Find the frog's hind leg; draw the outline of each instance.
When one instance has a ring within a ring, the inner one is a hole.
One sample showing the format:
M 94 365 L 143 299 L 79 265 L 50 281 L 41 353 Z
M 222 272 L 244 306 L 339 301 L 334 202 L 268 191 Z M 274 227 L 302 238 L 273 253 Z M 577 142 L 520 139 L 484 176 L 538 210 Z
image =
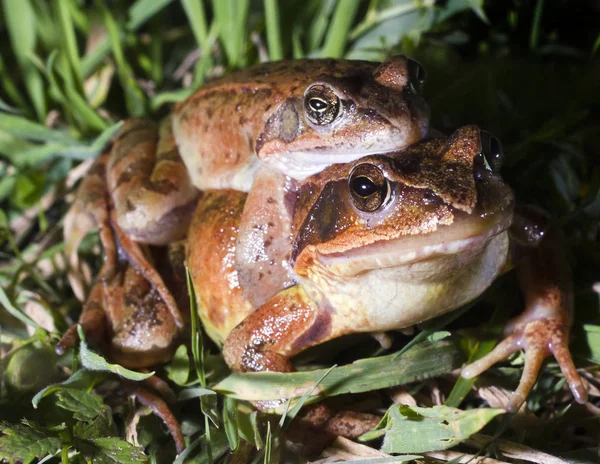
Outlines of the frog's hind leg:
M 70 265 L 69 280 L 76 296 L 81 300 L 85 299 L 84 285 L 80 273 L 76 271 L 79 267 L 78 248 L 84 237 L 97 228 L 104 253 L 104 259 L 99 275 L 88 296 L 83 308 L 79 321 L 86 334 L 90 337 L 92 342 L 99 342 L 104 338 L 106 321 L 104 311 L 104 289 L 105 283 L 112 278 L 117 271 L 118 249 L 110 224 L 109 201 L 105 180 L 106 166 L 110 153 L 107 151 L 98 157 L 86 175 L 77 191 L 74 202 L 65 217 L 64 226 L 65 252 Z M 78 339 L 77 328 L 74 324 L 64 334 L 56 347 L 56 353 L 62 354 L 74 346 Z
M 157 245 L 165 245 L 175 240 L 180 240 L 186 233 L 200 192 L 192 184 L 186 167 L 178 151 L 171 127 L 171 118 L 165 118 L 158 128 L 154 122 L 146 120 L 129 120 L 124 123 L 115 141 L 107 167 L 107 181 L 119 226 L 130 239 L 140 242 Z
M 573 302 L 570 270 L 563 250 L 558 230 L 551 226 L 545 233 L 538 245 L 527 250 L 527 255 L 517 267 L 518 276 L 525 296 L 526 308 L 524 312 L 509 323 L 505 329 L 506 338 L 489 354 L 463 368 L 462 377 L 473 378 L 486 370 L 496 363 L 505 359 L 518 350 L 525 349 L 525 365 L 519 385 L 508 406 L 509 410 L 516 411 L 525 401 L 535 382 L 544 360 L 553 354 L 562 372 L 565 377 L 576 400 L 581 403 L 587 402 L 587 391 L 575 367 L 568 348 L 572 320 Z
M 111 151 L 106 151 L 97 158 L 82 181 L 78 189 L 73 203 L 65 217 L 63 231 L 65 243 L 65 252 L 69 265 L 68 279 L 77 298 L 82 301 L 85 299 L 85 285 L 83 275 L 80 269 L 78 254 L 78 249 L 82 241 L 88 233 L 98 229 L 100 238 L 104 251 L 104 259 L 103 272 L 110 272 L 116 268 L 117 251 L 116 244 L 112 235 L 108 210 L 109 198 L 106 183 L 106 167 Z
M 155 394 L 145 387 L 136 382 L 127 381 L 125 384 L 127 391 L 134 396 L 142 405 L 150 407 L 154 413 L 160 418 L 167 427 L 175 443 L 178 455 L 185 449 L 185 442 L 180 423 L 175 417 L 166 402 L 160 396 Z
M 92 289 L 85 303 L 79 319 L 78 324 L 72 325 L 63 335 L 57 344 L 55 350 L 58 355 L 62 355 L 69 349 L 75 346 L 79 338 L 76 325 L 81 325 L 86 336 L 92 345 L 97 346 L 103 343 L 106 338 L 106 322 L 104 309 L 103 286 L 101 280 L 97 280 Z

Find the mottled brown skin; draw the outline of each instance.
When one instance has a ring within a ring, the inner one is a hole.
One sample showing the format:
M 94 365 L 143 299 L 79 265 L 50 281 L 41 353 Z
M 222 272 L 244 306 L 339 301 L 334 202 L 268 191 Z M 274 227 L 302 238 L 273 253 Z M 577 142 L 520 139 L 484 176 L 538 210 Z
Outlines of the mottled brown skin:
M 200 291 L 197 296 L 197 300 L 200 316 L 209 336 L 220 344 L 224 343 L 224 338 L 220 338 L 222 333 L 228 333 L 254 309 L 244 298 L 239 282 L 235 259 L 236 236 L 240 219 L 247 194 L 236 190 L 225 189 L 223 190 L 210 190 L 205 192 L 195 212 L 187 239 L 188 246 L 186 259 L 192 279 L 197 289 L 218 287 L 223 291 L 216 296 L 209 292 Z
M 200 189 L 217 188 L 234 188 L 247 191 L 252 179 L 240 178 L 240 173 L 251 172 L 255 163 L 255 156 L 286 174 L 297 178 L 292 168 L 303 160 L 294 159 L 293 153 L 336 155 L 339 161 L 325 161 L 317 168 L 306 166 L 309 171 L 316 172 L 334 162 L 346 162 L 350 154 L 384 152 L 414 143 L 428 132 L 428 111 L 418 89 L 419 83 L 412 81 L 406 57 L 396 56 L 381 64 L 372 62 L 331 59 L 285 61 L 267 63 L 229 75 L 209 83 L 175 108 L 173 126 L 179 149 L 195 185 Z M 322 84 L 334 90 L 341 103 L 340 116 L 330 124 L 316 125 L 306 118 L 304 97 L 308 88 L 315 84 Z M 321 163 L 316 156 L 314 163 Z
M 232 369 L 239 371 L 271 370 L 285 372 L 293 370 L 290 358 L 307 348 L 348 333 L 404 328 L 451 310 L 479 295 L 503 269 L 509 252 L 506 231 L 512 221 L 513 195 L 496 173 L 490 171 L 482 157 L 478 128 L 465 127 L 446 140 L 436 139 L 424 142 L 396 154 L 366 157 L 346 165 L 336 165 L 306 180 L 298 191 L 293 218 L 291 260 L 298 283 L 281 291 L 251 312 L 241 290 L 237 290 L 243 320 L 227 337 L 223 350 L 226 361 Z M 585 391 L 568 352 L 568 339 L 572 309 L 568 270 L 554 234 L 549 230 L 542 240 L 528 237 L 533 250 L 518 264 L 527 304 L 526 312 L 507 327 L 507 339 L 489 356 L 465 368 L 464 374 L 472 377 L 518 349 L 526 348 L 526 365 L 521 383 L 511 403 L 513 409 L 521 405 L 535 381 L 542 360 L 551 354 L 555 355 L 578 401 L 585 401 Z M 391 193 L 390 203 L 381 209 L 367 214 L 356 207 L 348 190 L 354 168 L 366 164 L 376 166 L 385 174 Z M 200 305 L 205 321 L 218 319 L 212 312 L 223 306 L 218 302 L 228 294 L 216 281 L 208 288 L 198 279 L 198 299 L 212 303 Z M 215 251 L 220 245 L 198 238 L 187 243 L 191 252 L 201 246 Z M 209 324 L 209 328 L 220 342 L 227 335 L 227 326 Z M 520 220 L 513 225 L 512 235 L 524 237 Z M 391 284 L 400 298 L 386 299 L 386 288 Z M 226 203 L 227 192 L 220 192 L 219 202 Z M 374 285 L 366 276 L 374 273 L 378 277 Z M 227 300 L 228 311 L 235 311 L 232 300 Z M 220 236 L 218 241 L 230 243 L 226 237 Z M 420 286 L 425 286 L 426 292 L 420 293 Z M 193 265 L 203 267 L 201 260 Z M 212 219 L 214 225 L 222 219 Z
M 576 400 L 581 403 L 587 402 L 587 391 L 577 371 L 568 348 L 573 314 L 573 298 L 571 270 L 566 256 L 562 237 L 559 228 L 547 216 L 543 211 L 532 207 L 520 207 L 510 231 L 513 238 L 512 249 L 513 260 L 516 264 L 516 270 L 525 298 L 525 311 L 507 324 L 504 331 L 505 338 L 492 352 L 463 369 L 463 376 L 471 378 L 486 370 L 494 364 L 505 359 L 521 349 L 525 349 L 525 367 L 518 387 L 509 404 L 509 409 L 515 411 L 522 405 L 533 387 L 544 360 L 550 356 L 554 356 Z
M 294 167 L 296 153 L 317 155 L 305 167 L 318 171 L 328 164 L 371 150 L 387 150 L 414 142 L 428 130 L 427 108 L 420 94 L 420 75 L 413 75 L 416 64 L 401 56 L 391 58 L 382 64 L 359 61 L 333 60 L 311 60 L 269 63 L 235 73 L 205 85 L 186 101 L 176 106 L 173 115 L 163 120 L 160 125 L 144 120 L 126 121 L 114 140 L 111 150 L 100 157 L 78 190 L 77 198 L 66 219 L 65 238 L 70 262 L 76 267 L 77 247 L 85 235 L 95 228 L 100 231 L 107 262 L 103 272 L 112 275 L 117 267 L 117 249 L 147 279 L 169 310 L 178 329 L 183 325 L 175 300 L 139 243 L 166 245 L 185 237 L 199 194 L 198 188 L 235 188 L 247 190 L 252 183 L 259 158 L 276 165 L 285 174 Z M 285 258 L 286 239 L 272 240 L 269 235 L 252 240 L 248 231 L 257 227 L 265 230 L 276 224 L 273 233 L 280 237 L 289 224 L 280 212 L 287 207 L 282 196 L 256 188 L 251 201 L 247 202 L 237 250 L 260 247 L 271 256 L 267 263 L 240 266 L 242 281 L 253 284 L 266 274 L 263 288 L 277 290 L 289 282 L 280 280 L 275 258 Z M 303 98 L 307 87 L 314 88 L 313 84 L 333 92 L 339 100 L 339 111 L 330 123 L 318 126 L 307 119 Z M 84 298 L 82 285 L 71 272 L 71 282 L 79 297 Z M 62 350 L 71 345 L 76 338 L 73 328 L 60 346 Z M 129 318 L 118 314 L 124 308 L 104 308 L 113 318 Z M 280 162 L 279 155 L 290 158 L 291 166 Z M 260 223 L 253 219 L 258 208 L 262 211 Z M 118 239 L 112 238 L 111 216 Z M 320 157 L 333 155 L 337 158 L 323 161 Z M 267 289 L 265 295 L 256 295 L 263 300 L 271 295 Z M 156 360 L 153 355 L 147 361 L 148 366 Z M 290 184 L 291 195 L 296 184 Z

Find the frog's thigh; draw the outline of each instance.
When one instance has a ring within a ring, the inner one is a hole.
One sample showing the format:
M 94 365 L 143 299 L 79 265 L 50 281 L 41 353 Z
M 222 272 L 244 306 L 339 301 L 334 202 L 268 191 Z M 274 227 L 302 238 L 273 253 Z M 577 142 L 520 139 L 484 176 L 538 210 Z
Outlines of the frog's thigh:
M 105 309 L 110 325 L 111 336 L 110 357 L 115 361 L 129 368 L 138 368 L 152 366 L 166 361 L 171 357 L 180 333 L 168 306 L 150 282 L 133 266 L 126 264 L 124 268 L 105 285 L 104 294 Z
M 343 335 L 335 329 L 335 313 L 319 307 L 306 293 L 301 286 L 297 285 L 280 292 L 236 326 L 225 342 L 223 352 L 227 364 L 235 371 L 271 371 L 288 372 L 294 370 L 289 358 L 312 346 Z
M 119 225 L 128 236 L 137 241 L 158 245 L 163 245 L 183 237 L 188 227 L 199 192 L 192 184 L 186 168 L 179 154 L 172 132 L 170 118 L 165 118 L 158 129 L 155 123 L 147 120 L 130 120 L 125 122 L 115 142 L 107 168 L 107 180 L 117 214 Z

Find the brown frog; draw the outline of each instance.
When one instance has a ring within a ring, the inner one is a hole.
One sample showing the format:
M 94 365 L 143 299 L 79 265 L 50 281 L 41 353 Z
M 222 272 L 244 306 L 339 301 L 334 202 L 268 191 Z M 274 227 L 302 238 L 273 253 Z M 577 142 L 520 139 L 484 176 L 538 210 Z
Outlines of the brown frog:
M 200 315 L 207 332 L 218 343 L 223 343 L 223 354 L 228 365 L 235 371 L 293 371 L 290 358 L 306 349 L 342 335 L 360 332 L 377 332 L 408 327 L 455 309 L 479 296 L 507 266 L 511 248 L 509 235 L 517 235 L 530 251 L 518 266 L 526 298 L 526 311 L 507 326 L 506 339 L 482 359 L 464 368 L 463 375 L 471 378 L 519 349 L 526 349 L 524 374 L 509 407 L 518 409 L 532 387 L 544 358 L 554 354 L 578 402 L 586 401 L 586 391 L 569 355 L 568 345 L 572 306 L 568 270 L 552 229 L 531 237 L 524 237 L 520 211 L 515 214 L 512 190 L 502 181 L 497 171 L 499 142 L 472 125 L 456 131 L 449 139 L 435 138 L 387 155 L 371 155 L 350 163 L 330 167 L 306 179 L 298 191 L 293 214 L 290 271 L 295 284 L 282 289 L 258 307 L 248 300 L 237 274 L 236 239 L 247 194 L 231 190 L 206 190 L 196 211 L 187 241 L 187 260 L 196 290 Z

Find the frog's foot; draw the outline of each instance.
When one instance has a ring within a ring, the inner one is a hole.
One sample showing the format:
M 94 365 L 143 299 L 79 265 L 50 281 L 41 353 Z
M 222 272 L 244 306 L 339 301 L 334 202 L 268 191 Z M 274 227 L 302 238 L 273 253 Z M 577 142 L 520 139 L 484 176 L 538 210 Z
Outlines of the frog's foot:
M 524 369 L 517 389 L 514 393 L 507 407 L 508 411 L 517 411 L 525 401 L 535 382 L 545 358 L 554 355 L 576 401 L 584 404 L 587 400 L 587 392 L 573 362 L 568 348 L 570 327 L 559 319 L 544 318 L 510 325 L 510 334 L 487 355 L 463 368 L 462 376 L 468 379 L 476 377 L 496 363 L 505 360 L 512 354 L 522 349 L 525 349 L 525 360 Z
M 154 413 L 162 420 L 167 427 L 175 443 L 178 455 L 186 448 L 184 437 L 179 422 L 175 417 L 165 401 L 159 396 L 151 392 L 136 382 L 127 381 L 125 385 L 129 393 L 133 395 L 142 405 L 150 407 Z

